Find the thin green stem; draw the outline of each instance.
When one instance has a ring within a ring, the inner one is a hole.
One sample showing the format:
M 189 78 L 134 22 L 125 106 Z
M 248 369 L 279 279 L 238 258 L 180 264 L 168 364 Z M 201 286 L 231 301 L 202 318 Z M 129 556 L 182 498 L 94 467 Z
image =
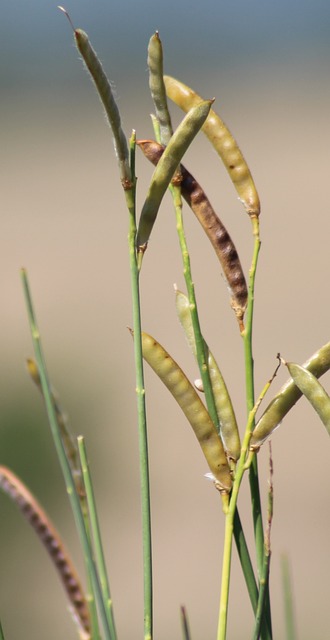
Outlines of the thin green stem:
M 70 501 L 82 547 L 87 568 L 87 572 L 91 579 L 98 606 L 104 632 L 104 636 L 106 640 L 115 640 L 112 635 L 108 624 L 107 613 L 104 606 L 99 578 L 94 561 L 93 554 L 86 529 L 80 502 L 79 496 L 77 492 L 69 461 L 66 455 L 57 421 L 57 417 L 53 404 L 52 394 L 41 344 L 40 335 L 33 307 L 26 270 L 22 269 L 21 273 L 27 308 L 32 339 L 44 398 L 50 426 L 59 460 L 62 470 L 65 482 L 66 488 Z
M 207 408 L 212 420 L 219 432 L 219 423 L 212 388 L 208 366 L 208 355 L 205 348 L 205 343 L 201 332 L 193 280 L 191 271 L 190 258 L 183 225 L 181 192 L 180 187 L 170 185 L 170 190 L 172 194 L 175 209 L 177 230 L 180 246 L 183 264 L 183 271 L 186 284 L 194 333 L 196 348 L 196 355 L 204 390 Z
M 66 456 L 70 466 L 71 471 L 79 498 L 84 520 L 86 532 L 90 541 L 88 510 L 82 477 L 77 444 L 66 414 L 62 407 L 57 393 L 50 383 L 52 403 Z M 100 636 L 99 623 L 95 599 L 93 592 L 93 586 L 88 571 L 86 571 L 87 577 L 87 592 L 86 599 L 90 613 L 92 634 L 93 640 L 97 640 Z M 27 365 L 28 371 L 32 380 L 35 384 L 43 397 L 43 394 L 38 367 L 33 359 L 27 359 Z
M 129 232 L 128 237 L 133 316 L 134 344 L 135 369 L 136 373 L 136 389 L 138 424 L 140 471 L 142 518 L 143 558 L 144 590 L 144 640 L 151 640 L 153 632 L 153 599 L 152 576 L 152 550 L 151 527 L 150 492 L 147 426 L 143 362 L 141 336 L 141 321 L 139 275 L 136 248 L 136 215 L 135 192 L 136 188 L 135 165 L 135 132 L 133 132 L 130 142 L 130 163 L 133 188 L 125 192 L 129 215 Z
M 254 237 L 254 248 L 251 266 L 249 276 L 249 288 L 248 305 L 246 315 L 246 326 L 242 333 L 244 343 L 246 382 L 246 392 L 247 410 L 249 413 L 254 405 L 254 367 L 252 337 L 253 331 L 254 296 L 256 272 L 261 244 L 259 233 L 259 222 L 258 218 L 252 218 L 253 231 Z M 256 548 L 257 567 L 259 580 L 263 570 L 264 558 L 264 537 L 258 471 L 257 459 L 254 455 L 250 469 L 249 478 L 252 510 L 254 529 Z M 271 635 L 271 618 L 270 609 L 269 590 L 267 588 L 265 607 L 267 625 Z
M 233 525 L 234 529 L 234 536 L 237 550 L 246 583 L 253 611 L 256 612 L 258 597 L 258 588 L 250 556 L 237 507 L 234 514 L 234 521 Z
M 286 636 L 286 640 L 296 640 L 297 636 L 294 611 L 293 594 L 292 580 L 291 575 L 288 557 L 285 555 L 283 555 L 281 561 L 283 591 L 284 602 Z
M 228 509 L 226 513 L 225 536 L 224 545 L 223 564 L 221 590 L 219 612 L 219 616 L 217 640 L 225 640 L 226 636 L 229 595 L 230 571 L 231 561 L 232 541 L 235 515 L 240 486 L 245 472 L 249 449 L 249 444 L 255 420 L 255 415 L 262 399 L 263 399 L 269 388 L 272 381 L 272 378 L 266 384 L 253 408 L 249 413 L 246 429 L 242 445 L 241 454 L 240 458 L 237 464 L 233 486 Z
M 255 626 L 253 634 L 253 640 L 259 640 L 264 614 L 268 589 L 271 552 L 271 547 L 270 538 L 273 515 L 273 465 L 271 449 L 271 444 L 269 444 L 269 464 L 270 472 L 268 497 L 267 524 L 265 536 L 263 566 L 260 583 L 258 603 L 255 618 Z
M 82 435 L 77 438 L 78 444 L 78 449 L 86 498 L 89 517 L 90 532 L 95 554 L 95 561 L 100 580 L 104 603 L 108 616 L 108 623 L 111 630 L 112 637 L 116 640 L 117 636 L 115 625 L 112 599 L 110 593 L 110 589 L 105 562 L 98 518 L 95 498 L 86 450 L 85 441 Z

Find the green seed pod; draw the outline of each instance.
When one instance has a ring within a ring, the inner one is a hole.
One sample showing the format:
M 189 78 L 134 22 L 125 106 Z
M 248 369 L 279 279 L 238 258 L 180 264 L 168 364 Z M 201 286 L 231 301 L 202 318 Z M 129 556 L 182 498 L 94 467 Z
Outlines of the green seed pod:
M 260 203 L 258 194 L 251 174 L 247 164 L 238 146 L 236 141 L 225 124 L 215 112 L 211 109 L 207 120 L 202 129 L 221 158 L 237 191 L 239 198 L 242 202 L 248 214 L 253 217 L 258 217 L 260 213 Z M 196 92 L 175 78 L 168 76 L 164 76 L 164 81 L 168 97 L 183 110 L 187 111 L 195 104 L 200 102 L 201 98 Z
M 181 191 L 182 195 L 196 216 L 209 239 L 214 249 L 222 267 L 225 278 L 232 296 L 232 305 L 239 319 L 243 317 L 246 308 L 248 295 L 246 282 L 243 271 L 236 248 L 230 236 L 225 227 L 215 212 L 203 189 L 189 172 L 181 164 Z M 151 140 L 136 141 L 144 154 L 153 164 L 157 165 L 160 161 L 164 152 L 164 148 L 156 142 Z
M 295 384 L 311 404 L 320 417 L 328 432 L 330 435 L 330 398 L 324 388 L 317 379 L 311 372 L 295 363 L 287 362 L 283 362 L 287 367 L 292 378 Z
M 166 145 L 168 144 L 173 133 L 172 125 L 167 103 L 166 92 L 163 77 L 163 55 L 162 44 L 157 31 L 149 40 L 148 51 L 149 85 L 152 97 L 155 107 L 156 116 L 159 123 L 160 131 L 160 137 L 162 144 Z
M 72 606 L 82 628 L 85 632 L 90 633 L 90 618 L 88 609 L 81 585 L 76 571 L 58 533 L 41 506 L 23 483 L 14 473 L 4 466 L 0 466 L 0 489 L 8 495 L 15 503 L 29 522 L 46 548 L 58 572 Z
M 114 138 L 114 146 L 118 161 L 121 181 L 124 189 L 130 189 L 132 184 L 129 164 L 129 158 L 127 140 L 122 128 L 120 115 L 109 81 L 97 56 L 89 41 L 88 36 L 82 29 L 75 29 L 74 34 L 76 45 L 95 84 L 100 98 L 106 111 L 107 117 L 111 127 Z
M 284 385 L 268 406 L 258 422 L 252 434 L 250 445 L 251 450 L 258 450 L 263 443 L 279 425 L 285 416 L 295 404 L 302 395 L 302 393 L 295 384 L 291 378 Z M 310 357 L 302 366 L 313 374 L 317 378 L 321 377 L 330 367 L 330 341 Z
M 212 389 L 220 427 L 220 435 L 228 458 L 232 459 L 236 462 L 240 456 L 241 445 L 235 414 L 227 387 L 219 368 L 213 356 L 207 346 L 208 360 L 208 365 Z M 191 316 L 189 301 L 186 295 L 180 291 L 176 289 L 176 308 L 179 319 L 185 333 L 189 345 L 196 358 L 196 348 Z
M 200 445 L 210 469 L 221 491 L 229 492 L 232 484 L 230 472 L 227 460 L 221 440 L 211 419 L 204 405 L 188 379 L 179 366 L 156 340 L 146 333 L 142 333 L 142 349 L 144 358 L 173 395 L 192 427 Z
M 178 127 L 173 135 L 154 172 L 146 199 L 142 209 L 137 236 L 137 249 L 143 252 L 146 248 L 158 211 L 161 201 L 170 182 L 184 154 L 206 119 L 213 101 L 202 101 L 190 110 Z

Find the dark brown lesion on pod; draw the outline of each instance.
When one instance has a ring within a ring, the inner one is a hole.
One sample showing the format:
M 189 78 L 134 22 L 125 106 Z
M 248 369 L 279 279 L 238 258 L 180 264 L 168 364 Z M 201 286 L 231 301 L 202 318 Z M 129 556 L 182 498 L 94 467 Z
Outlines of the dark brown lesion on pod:
M 227 230 L 215 212 L 203 189 L 195 179 L 184 166 L 180 165 L 181 171 L 181 191 L 182 195 L 198 219 L 214 248 L 222 267 L 224 274 L 232 295 L 232 306 L 238 318 L 242 319 L 246 308 L 248 295 L 246 282 L 238 254 L 234 244 Z M 146 157 L 156 166 L 164 150 L 163 146 L 151 140 L 136 141 Z

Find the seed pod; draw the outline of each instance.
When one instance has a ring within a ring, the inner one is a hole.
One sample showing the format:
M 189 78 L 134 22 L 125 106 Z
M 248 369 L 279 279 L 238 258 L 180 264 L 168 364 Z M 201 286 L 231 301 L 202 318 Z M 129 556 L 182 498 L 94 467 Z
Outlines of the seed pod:
M 54 408 L 59 429 L 61 434 L 61 438 L 72 473 L 78 495 L 82 498 L 85 496 L 83 484 L 80 464 L 77 444 L 70 427 L 67 416 L 62 407 L 58 395 L 52 386 L 51 387 L 52 404 Z M 27 369 L 32 380 L 39 390 L 43 397 L 43 394 L 39 372 L 36 363 L 33 359 L 29 358 L 27 360 Z
M 145 251 L 150 234 L 155 221 L 161 201 L 177 167 L 187 149 L 205 121 L 213 101 L 202 101 L 190 110 L 178 127 L 172 137 L 160 161 L 157 165 L 153 175 L 145 202 L 142 209 L 137 235 L 137 246 L 139 251 Z
M 232 484 L 230 472 L 227 460 L 221 440 L 211 419 L 204 405 L 188 379 L 179 366 L 156 340 L 146 333 L 142 333 L 142 349 L 144 358 L 173 395 L 192 427 L 200 445 L 210 469 L 221 491 L 229 492 Z
M 290 362 L 283 362 L 287 367 L 292 378 L 295 384 L 311 404 L 320 417 L 328 432 L 330 435 L 330 398 L 324 388 L 313 374 L 305 368 Z
M 229 393 L 219 368 L 213 356 L 207 346 L 208 360 L 208 365 L 212 389 L 220 427 L 220 435 L 228 458 L 232 459 L 236 462 L 240 456 L 240 439 L 235 415 Z M 184 331 L 189 345 L 196 358 L 196 348 L 191 316 L 189 301 L 186 295 L 180 291 L 176 289 L 176 307 L 179 319 Z
M 302 394 L 291 378 L 284 385 L 268 406 L 258 422 L 252 434 L 250 445 L 251 450 L 258 450 L 263 443 L 279 425 L 285 416 L 295 404 Z M 330 367 L 330 341 L 310 357 L 302 366 L 313 374 L 317 378 L 321 377 Z
M 163 77 L 163 55 L 162 44 L 157 31 L 150 39 L 148 48 L 149 85 L 155 108 L 156 116 L 159 123 L 160 131 L 160 136 L 162 144 L 167 145 L 173 133 L 172 125 L 167 103 L 166 92 Z
M 202 129 L 221 158 L 235 187 L 239 197 L 249 215 L 253 217 L 258 217 L 260 213 L 260 203 L 258 194 L 251 174 L 247 164 L 238 146 L 236 141 L 225 124 L 215 112 L 211 109 L 207 120 Z M 164 75 L 164 81 L 168 97 L 184 111 L 188 111 L 191 107 L 202 99 L 198 94 L 178 80 L 172 77 Z
M 96 53 L 92 47 L 86 33 L 80 29 L 74 29 L 74 36 L 77 47 L 96 86 L 100 98 L 106 111 L 107 117 L 113 133 L 115 150 L 117 157 L 119 166 L 121 181 L 124 189 L 129 189 L 132 184 L 128 158 L 129 158 L 127 140 L 122 128 L 119 110 L 115 100 L 111 86 Z
M 41 506 L 20 479 L 11 471 L 4 466 L 0 466 L 0 488 L 14 501 L 31 525 L 46 548 L 58 572 L 81 627 L 88 633 L 90 632 L 90 621 L 89 612 L 80 582 L 75 569 L 58 533 Z
M 242 319 L 247 303 L 247 287 L 242 267 L 234 244 L 230 236 L 225 227 L 215 212 L 204 191 L 191 174 L 181 164 L 181 173 L 182 177 L 181 188 L 182 195 L 196 216 L 209 239 L 214 249 L 222 267 L 224 275 L 232 296 L 232 305 L 238 317 Z M 144 154 L 153 164 L 157 165 L 164 152 L 164 148 L 156 142 L 151 140 L 142 140 L 137 142 Z

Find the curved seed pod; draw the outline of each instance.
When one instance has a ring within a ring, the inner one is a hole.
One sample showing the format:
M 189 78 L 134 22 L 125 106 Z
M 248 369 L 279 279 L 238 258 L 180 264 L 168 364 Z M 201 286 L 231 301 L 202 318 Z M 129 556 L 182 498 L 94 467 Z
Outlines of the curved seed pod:
M 148 48 L 149 85 L 155 108 L 156 115 L 160 128 L 160 136 L 162 144 L 167 145 L 173 133 L 172 125 L 167 103 L 166 92 L 163 77 L 163 55 L 162 44 L 157 30 L 156 32 L 150 39 Z
M 90 619 L 88 609 L 80 582 L 75 569 L 59 535 L 42 508 L 35 498 L 17 476 L 11 471 L 4 466 L 0 466 L 0 489 L 3 491 L 14 501 L 31 525 L 46 548 L 59 574 L 69 599 L 73 607 L 78 620 L 81 627 L 89 634 L 90 630 Z
M 173 135 L 154 172 L 145 202 L 142 209 L 137 235 L 137 249 L 143 252 L 146 248 L 158 211 L 161 201 L 170 182 L 184 154 L 206 119 L 213 101 L 210 100 L 201 102 L 190 110 L 178 127 Z
M 142 333 L 142 349 L 144 358 L 173 395 L 192 427 L 200 445 L 210 469 L 221 491 L 229 492 L 232 484 L 230 472 L 227 460 L 221 440 L 211 419 L 204 405 L 188 379 L 179 366 L 156 340 L 146 333 Z
M 243 271 L 236 248 L 230 236 L 225 227 L 215 212 L 204 191 L 191 174 L 181 164 L 181 173 L 182 177 L 181 188 L 182 195 L 196 216 L 213 246 L 222 267 L 224 275 L 232 296 L 232 305 L 238 317 L 242 318 L 246 308 L 248 295 L 246 282 Z M 151 140 L 136 141 L 144 154 L 152 163 L 157 165 L 164 152 L 164 148 L 156 142 Z
M 85 494 L 83 484 L 77 444 L 69 425 L 68 419 L 60 403 L 58 395 L 52 386 L 51 388 L 52 401 L 61 435 L 62 440 L 76 486 L 77 492 L 81 499 Z M 32 359 L 28 357 L 27 362 L 27 367 L 29 375 L 39 390 L 42 396 L 43 395 L 39 372 L 36 362 Z
M 268 406 L 258 422 L 252 434 L 250 445 L 251 450 L 258 450 L 263 443 L 279 425 L 285 416 L 295 404 L 302 394 L 291 378 L 284 385 Z M 330 341 L 310 357 L 302 366 L 313 374 L 317 378 L 321 377 L 330 367 Z
M 207 346 L 208 358 L 208 364 L 210 379 L 220 427 L 220 435 L 228 458 L 232 459 L 236 462 L 240 456 L 241 447 L 239 433 L 235 415 L 230 396 L 225 382 L 218 366 L 211 352 Z M 196 358 L 196 348 L 191 316 L 189 301 L 186 295 L 182 292 L 176 289 L 176 306 L 178 317 L 183 328 L 189 345 Z
M 251 174 L 247 164 L 238 146 L 236 141 L 225 124 L 212 108 L 207 120 L 202 129 L 221 158 L 237 191 L 239 198 L 242 202 L 248 214 L 254 217 L 258 217 L 260 213 L 260 203 L 258 194 Z M 186 111 L 201 100 L 200 96 L 190 88 L 175 78 L 164 75 L 164 81 L 167 94 L 170 99 L 182 109 Z
M 130 189 L 132 184 L 129 164 L 129 158 L 127 140 L 122 128 L 120 114 L 115 100 L 113 94 L 110 83 L 96 54 L 90 43 L 88 36 L 82 29 L 74 29 L 74 36 L 76 45 L 95 84 L 100 98 L 105 109 L 109 123 L 111 127 L 114 139 L 114 146 L 118 161 L 121 181 L 124 189 Z
M 283 362 L 287 367 L 292 378 L 295 384 L 311 404 L 320 417 L 328 432 L 330 435 L 330 398 L 324 388 L 317 379 L 311 372 L 295 363 L 287 362 Z

